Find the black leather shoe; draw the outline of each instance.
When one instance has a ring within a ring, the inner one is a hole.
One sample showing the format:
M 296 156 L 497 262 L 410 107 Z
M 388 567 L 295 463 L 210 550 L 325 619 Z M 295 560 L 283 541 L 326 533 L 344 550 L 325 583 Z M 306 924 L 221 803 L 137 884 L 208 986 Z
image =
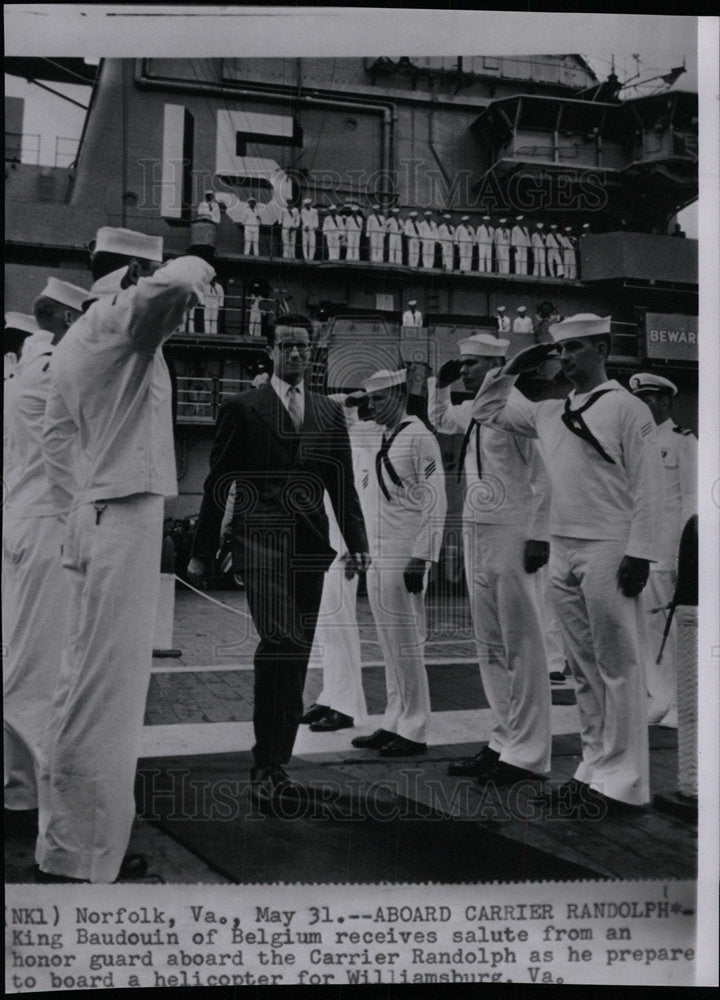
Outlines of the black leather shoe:
M 15 834 L 16 835 L 37 836 L 38 830 L 38 809 L 11 810 L 4 807 L 3 829 L 6 836 Z
M 541 775 L 502 761 L 498 761 L 495 766 L 491 768 L 485 773 L 478 777 L 477 783 L 481 785 L 491 782 L 498 786 L 509 786 L 522 781 L 543 781 L 546 779 Z
M 309 724 L 318 721 L 331 712 L 331 707 L 314 704 L 307 710 L 300 720 L 300 724 Z
M 354 723 L 353 718 L 342 713 L 331 710 L 322 718 L 310 724 L 310 730 L 314 732 L 330 732 L 353 727 Z
M 352 739 L 352 746 L 363 749 L 379 749 L 397 738 L 395 734 L 382 729 L 378 729 L 369 736 L 360 736 Z
M 379 749 L 380 756 L 385 757 L 398 757 L 410 755 L 425 754 L 428 746 L 424 743 L 415 742 L 397 735 L 392 741 L 386 744 Z
M 448 775 L 454 776 L 473 777 L 481 777 L 489 773 L 497 764 L 499 760 L 499 753 L 493 750 L 487 745 L 475 755 L 450 764 L 447 771 Z
M 550 680 L 551 684 L 564 684 L 566 681 L 566 677 L 564 673 L 559 671 L 552 671 L 549 675 Z
M 259 807 L 277 811 L 281 808 L 283 803 L 290 805 L 309 798 L 310 791 L 290 778 L 282 766 L 277 765 L 269 768 L 252 768 L 250 778 L 250 797 Z
M 585 783 L 572 779 L 567 782 L 550 790 L 542 799 L 544 806 L 547 811 L 546 818 L 556 820 L 602 820 L 611 814 L 610 800 Z

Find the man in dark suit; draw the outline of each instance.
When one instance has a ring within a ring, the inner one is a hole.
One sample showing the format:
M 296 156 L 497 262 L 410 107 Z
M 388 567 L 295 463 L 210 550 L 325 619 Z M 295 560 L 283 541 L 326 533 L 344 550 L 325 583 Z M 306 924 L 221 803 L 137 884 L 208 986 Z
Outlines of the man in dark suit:
M 303 378 L 310 359 L 311 322 L 301 315 L 280 316 L 267 337 L 274 370 L 270 382 L 240 394 L 221 408 L 187 574 L 192 582 L 203 583 L 219 545 L 220 528 L 230 485 L 235 482 L 235 500 L 230 532 L 234 566 L 244 579 L 250 612 L 261 639 L 254 656 L 254 764 L 251 774 L 254 797 L 269 801 L 294 787 L 283 768 L 290 758 L 303 708 L 302 695 L 325 575 L 336 554 L 329 544 L 327 517 L 323 508 L 324 491 L 328 493 L 348 549 L 346 573 L 360 572 L 369 566 L 368 545 L 361 511 L 353 482 L 352 460 L 343 412 L 339 405 L 304 388 Z

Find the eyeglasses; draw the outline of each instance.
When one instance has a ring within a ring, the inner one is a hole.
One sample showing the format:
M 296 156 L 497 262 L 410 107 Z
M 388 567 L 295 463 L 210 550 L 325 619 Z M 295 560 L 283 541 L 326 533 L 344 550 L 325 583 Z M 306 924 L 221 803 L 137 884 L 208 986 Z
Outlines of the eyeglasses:
M 312 347 L 308 344 L 303 344 L 283 342 L 275 345 L 285 355 L 291 354 L 293 350 L 297 350 L 300 355 L 307 355 Z

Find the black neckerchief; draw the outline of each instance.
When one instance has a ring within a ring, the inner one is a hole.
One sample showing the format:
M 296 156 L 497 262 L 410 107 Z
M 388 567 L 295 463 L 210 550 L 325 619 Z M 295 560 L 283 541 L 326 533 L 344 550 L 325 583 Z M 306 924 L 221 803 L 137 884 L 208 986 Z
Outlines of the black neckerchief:
M 400 432 L 412 422 L 410 421 L 404 421 L 399 424 L 387 440 L 383 434 L 383 439 L 381 447 L 376 455 L 375 461 L 376 473 L 379 485 L 388 502 L 393 502 L 385 484 L 382 472 L 383 465 L 387 473 L 393 484 L 402 488 L 403 484 L 392 464 L 389 458 L 389 451 L 392 444 Z
M 614 460 L 609 456 L 587 426 L 582 414 L 603 395 L 612 390 L 608 389 L 601 389 L 590 396 L 583 406 L 576 410 L 572 410 L 570 406 L 570 398 L 566 399 L 564 411 L 561 416 L 562 421 L 570 431 L 589 443 L 601 456 L 608 463 L 615 464 Z
M 459 457 L 457 473 L 457 483 L 461 481 L 462 477 L 465 457 L 469 443 L 470 437 L 474 428 L 477 428 L 476 441 L 476 457 L 478 472 L 478 477 L 482 479 L 482 467 L 480 445 L 480 425 L 473 417 L 467 430 L 462 443 Z

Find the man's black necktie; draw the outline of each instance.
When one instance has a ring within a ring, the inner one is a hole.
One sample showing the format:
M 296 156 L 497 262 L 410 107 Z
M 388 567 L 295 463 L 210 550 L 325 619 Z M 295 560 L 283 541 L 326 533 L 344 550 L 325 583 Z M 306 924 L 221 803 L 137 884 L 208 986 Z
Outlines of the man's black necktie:
M 389 451 L 392 444 L 397 436 L 405 427 L 409 425 L 410 421 L 400 422 L 388 439 L 383 434 L 382 445 L 376 455 L 375 461 L 376 473 L 379 485 L 388 502 L 391 502 L 391 496 L 385 484 L 382 471 L 383 465 L 393 485 L 402 487 L 402 482 L 391 462 L 389 458 Z
M 603 395 L 612 390 L 602 389 L 592 394 L 582 407 L 573 411 L 570 406 L 570 398 L 566 399 L 564 411 L 561 416 L 562 421 L 570 431 L 589 443 L 601 456 L 608 464 L 615 464 L 613 458 L 609 456 L 597 439 L 588 428 L 582 415 L 591 406 Z
M 462 478 L 464 462 L 471 435 L 474 429 L 477 428 L 476 437 L 476 458 L 479 478 L 482 478 L 482 468 L 480 444 L 480 426 L 477 421 L 473 418 L 470 423 L 466 432 L 462 443 L 458 462 L 457 475 L 458 484 Z

